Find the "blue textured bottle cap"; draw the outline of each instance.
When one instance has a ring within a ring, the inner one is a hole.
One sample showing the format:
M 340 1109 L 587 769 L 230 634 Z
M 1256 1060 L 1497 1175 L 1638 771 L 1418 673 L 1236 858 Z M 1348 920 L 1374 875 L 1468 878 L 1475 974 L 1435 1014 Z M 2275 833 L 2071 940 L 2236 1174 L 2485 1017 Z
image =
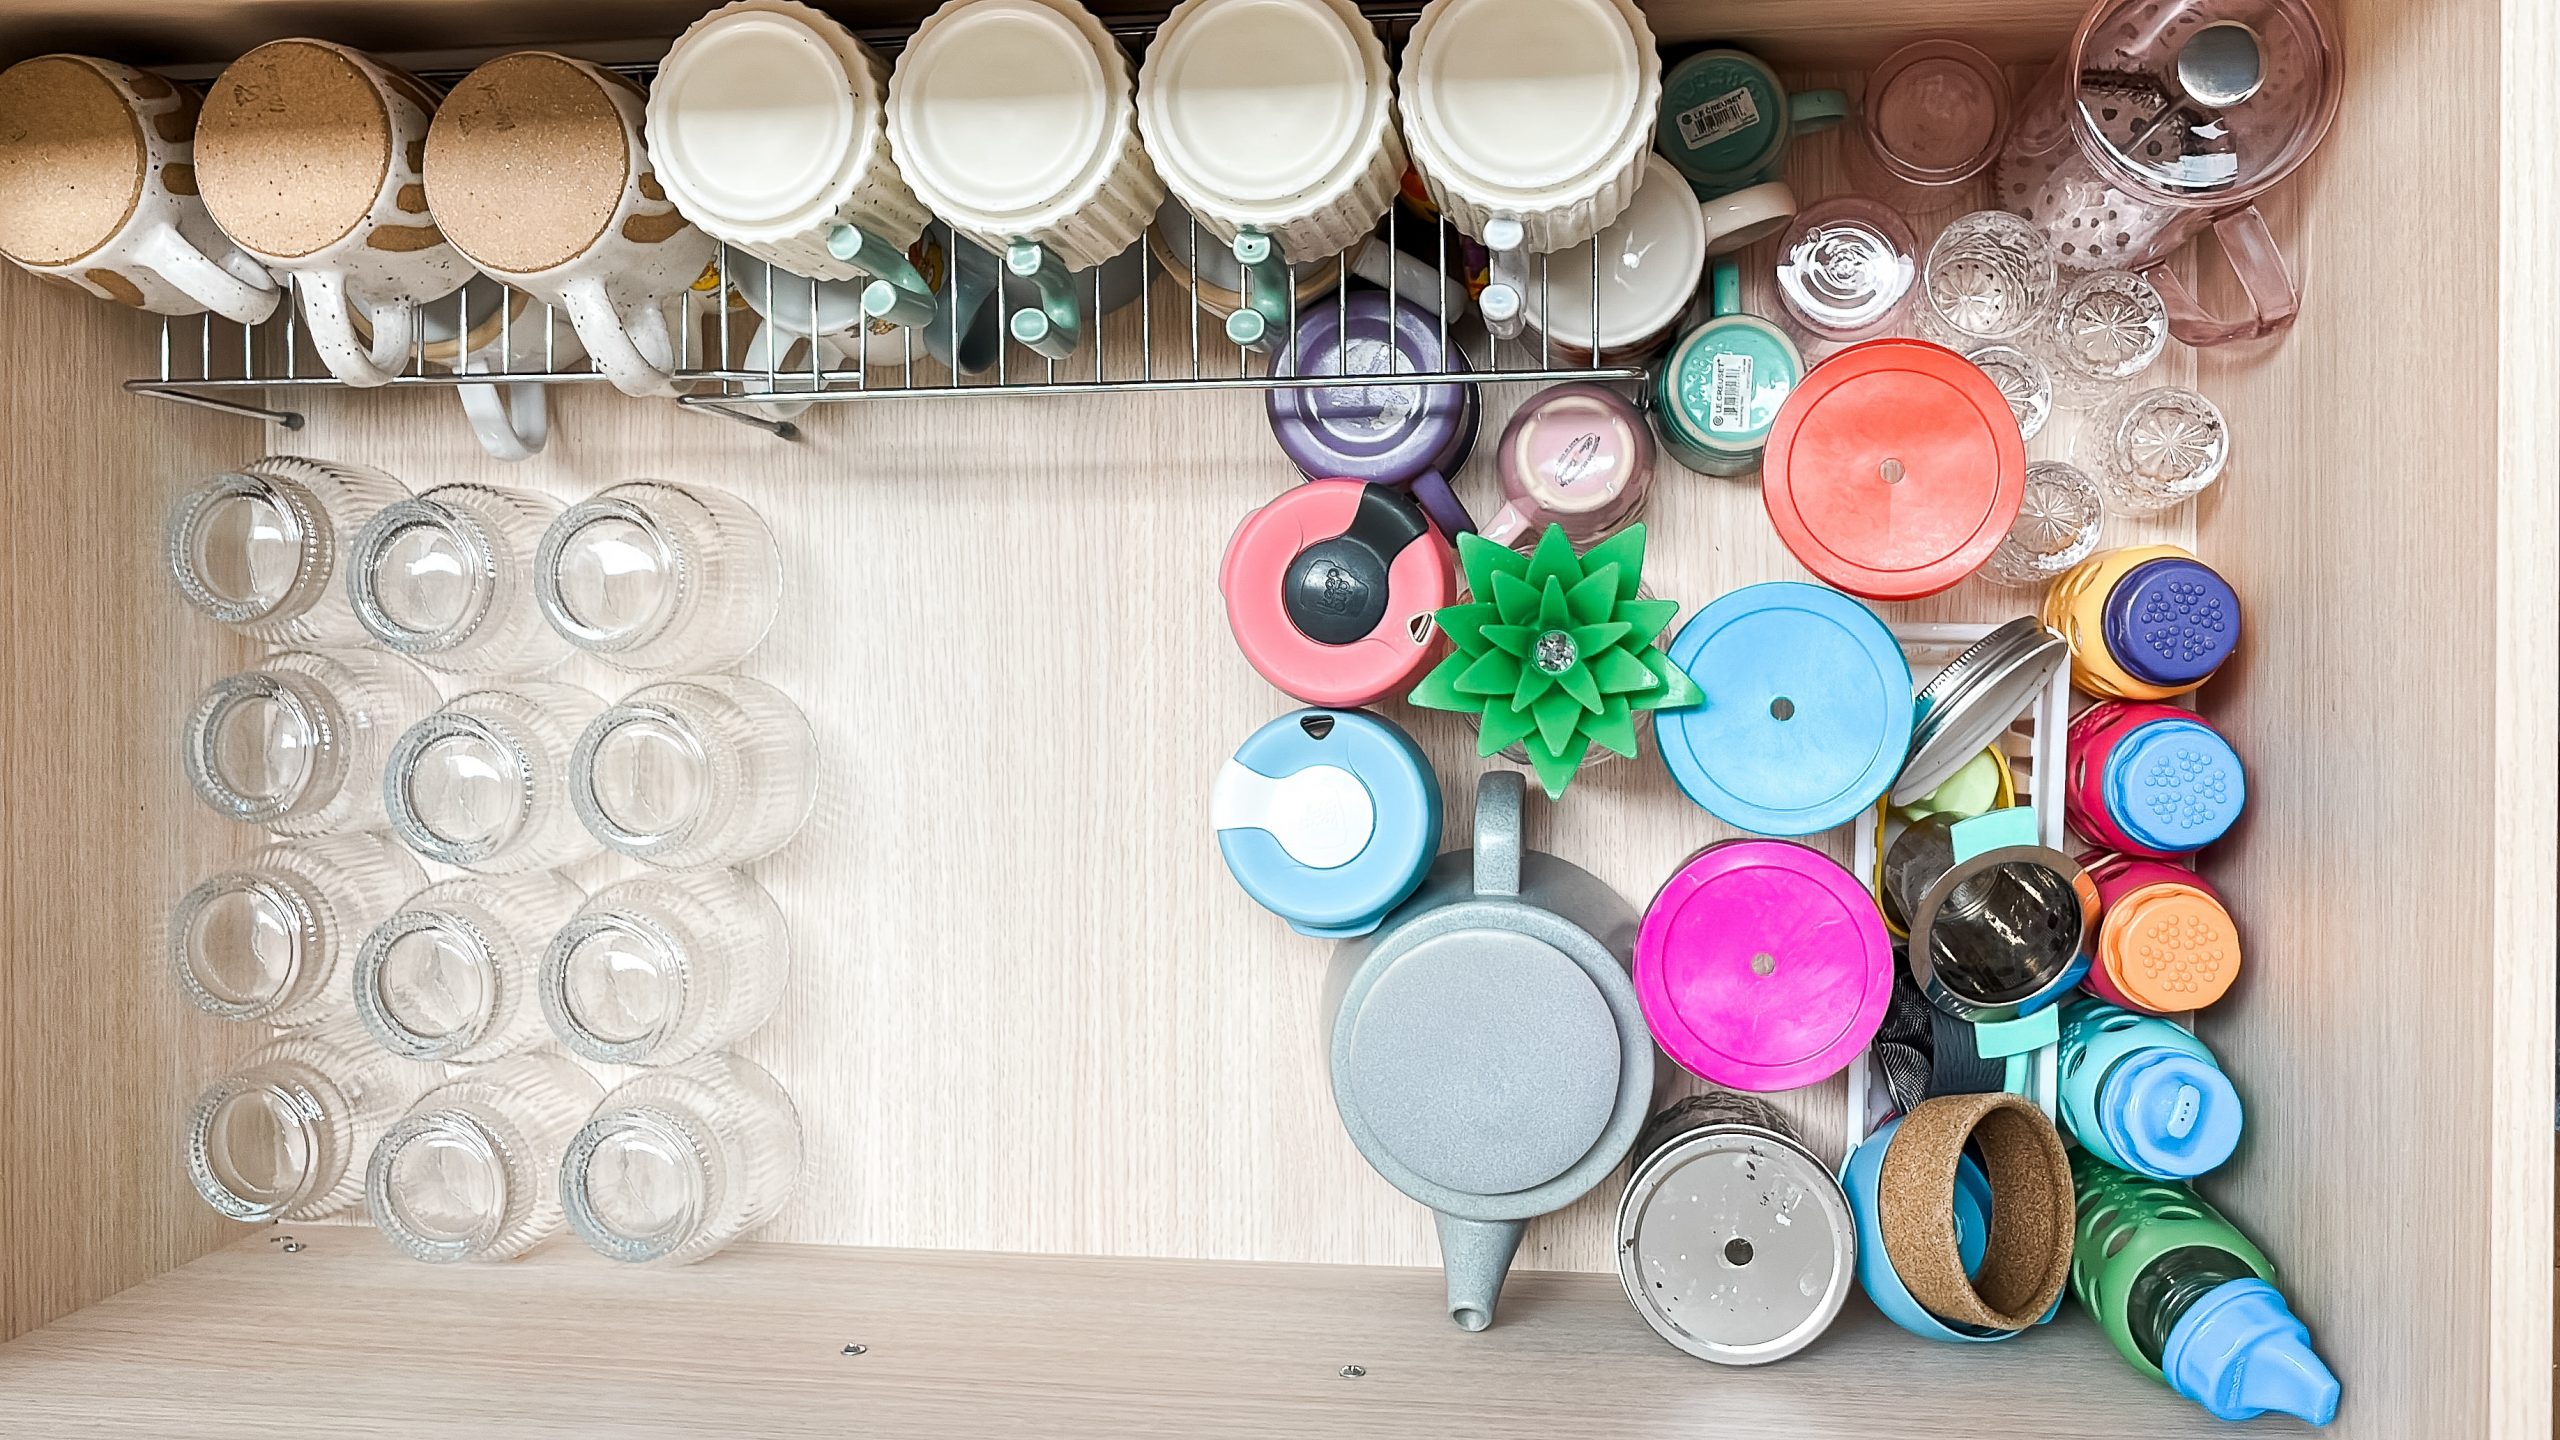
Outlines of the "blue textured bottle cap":
M 2131 676 L 2155 686 L 2176 688 L 2198 684 L 2212 674 L 2235 650 L 2241 634 L 2241 606 L 2234 589 L 2216 572 L 2194 559 L 2164 558 L 2135 567 L 2111 590 L 2103 612 L 2103 640 L 2108 652 Z
M 2172 1387 L 2219 1419 L 2237 1423 L 2272 1411 L 2296 1417 L 2316 1427 L 2333 1421 L 2340 1398 L 2340 1383 L 2311 1346 L 2308 1330 L 2292 1313 L 2283 1295 L 2261 1279 L 2233 1280 L 2211 1290 L 2179 1319 L 2163 1347 L 2162 1370 Z
M 2112 817 L 2137 844 L 2158 852 L 2181 854 L 2197 850 L 2221 838 L 2240 817 L 2246 802 L 2245 771 L 2239 756 L 2219 733 L 2200 721 L 2160 720 L 2141 726 L 2114 746 L 2105 772 L 2105 798 Z
M 1212 794 L 1212 818 L 1223 859 L 1246 893 L 1305 934 L 1328 939 L 1367 934 L 1420 885 L 1439 849 L 1442 827 L 1442 795 L 1428 759 L 1403 729 L 1360 711 L 1302 710 L 1270 722 L 1249 738 L 1222 770 Z
M 1655 735 L 1669 769 L 1688 797 L 1730 826 L 1763 835 L 1797 837 L 1847 823 L 1874 805 L 1901 769 L 1910 746 L 1913 712 L 1909 663 L 1888 627 L 1863 605 L 1838 590 L 1797 582 L 1774 582 L 1742 587 L 1713 601 L 1683 626 L 1666 653 L 1698 683 L 1705 699 L 1692 709 L 1656 712 Z
M 2210 1172 L 2231 1158 L 2244 1127 L 2244 1110 L 2236 1089 L 2217 1065 L 2192 1055 L 2168 1049 L 2154 1049 L 2130 1055 L 2112 1068 L 2104 1079 L 2098 1112 L 2106 1140 L 2129 1169 L 2154 1177 L 2185 1180 Z

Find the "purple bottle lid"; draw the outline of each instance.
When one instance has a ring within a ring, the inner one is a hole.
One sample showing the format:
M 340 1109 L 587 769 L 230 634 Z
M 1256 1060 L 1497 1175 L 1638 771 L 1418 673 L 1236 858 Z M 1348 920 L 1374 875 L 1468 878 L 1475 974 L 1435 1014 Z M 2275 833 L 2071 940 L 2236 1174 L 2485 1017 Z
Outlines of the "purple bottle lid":
M 1292 342 L 1272 362 L 1274 376 L 1344 374 L 1354 382 L 1339 386 L 1270 390 L 1265 401 L 1270 423 L 1284 451 L 1308 478 L 1341 478 L 1411 486 L 1436 524 L 1451 535 L 1474 528 L 1447 485 L 1473 448 L 1480 419 L 1475 385 L 1379 383 L 1394 374 L 1465 372 L 1470 368 L 1462 351 L 1442 345 L 1439 319 L 1417 306 L 1374 291 L 1359 291 L 1339 301 L 1321 301 L 1303 310 Z
M 1891 997 L 1894 969 L 1891 944 L 1875 901 L 1848 871 L 1818 851 L 1783 840 L 1733 841 L 1705 850 L 1677 871 L 1645 913 L 1635 944 L 1635 976 L 1641 1007 L 1657 1043 L 1675 1062 L 1699 1077 L 1738 1090 L 1773 1092 L 1813 1084 L 1841 1071 L 1873 1040 Z
M 2241 634 L 2241 606 L 2233 588 L 2213 570 L 2192 558 L 2163 558 L 2135 567 L 2115 585 L 2104 607 L 2104 643 L 2109 654 L 2131 675 L 2149 685 L 2183 688 L 2203 682 L 2234 652 Z

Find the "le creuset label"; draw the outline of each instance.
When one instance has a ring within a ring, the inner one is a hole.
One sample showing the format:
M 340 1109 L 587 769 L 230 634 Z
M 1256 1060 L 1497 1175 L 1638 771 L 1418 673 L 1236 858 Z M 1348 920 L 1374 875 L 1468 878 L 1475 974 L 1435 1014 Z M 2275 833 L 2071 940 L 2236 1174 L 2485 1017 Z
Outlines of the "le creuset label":
M 1390 722 L 1359 711 L 1305 710 L 1278 718 L 1255 732 L 1223 767 L 1211 794 L 1211 816 L 1223 857 L 1242 889 L 1301 933 L 1324 939 L 1366 934 L 1421 883 L 1439 849 L 1442 795 L 1428 760 L 1408 735 Z
M 1794 582 L 1775 582 L 1740 588 L 1711 603 L 1685 624 L 1667 651 L 1671 660 L 1696 679 L 1706 699 L 1694 708 L 1656 713 L 1656 741 L 1683 792 L 1718 818 L 1740 829 L 1778 837 L 1810 834 L 1854 819 L 1882 796 L 1908 754 L 1912 721 L 1909 663 L 1888 628 L 1864 606 L 1835 590 Z

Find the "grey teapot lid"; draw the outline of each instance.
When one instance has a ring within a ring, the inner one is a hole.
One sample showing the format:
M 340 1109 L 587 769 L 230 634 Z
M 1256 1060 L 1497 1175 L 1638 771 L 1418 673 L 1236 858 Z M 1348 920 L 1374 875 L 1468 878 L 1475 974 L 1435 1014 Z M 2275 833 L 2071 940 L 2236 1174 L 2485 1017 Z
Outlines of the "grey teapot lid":
M 1472 926 L 1434 935 L 1404 950 L 1370 988 L 1354 1025 L 1339 1079 L 1380 1146 L 1416 1175 L 1457 1192 L 1487 1196 L 1516 1193 L 1555 1180 L 1582 1160 L 1602 1138 L 1618 1105 L 1622 1044 L 1610 1006 L 1586 970 L 1554 945 L 1519 931 Z

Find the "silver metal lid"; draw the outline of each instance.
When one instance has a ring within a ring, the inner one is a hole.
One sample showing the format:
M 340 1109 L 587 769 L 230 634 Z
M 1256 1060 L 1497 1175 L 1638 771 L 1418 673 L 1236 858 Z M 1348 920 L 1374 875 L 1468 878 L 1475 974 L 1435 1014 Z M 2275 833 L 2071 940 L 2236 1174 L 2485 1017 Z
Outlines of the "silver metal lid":
M 1898 806 L 1927 797 L 1976 756 L 1994 744 L 2069 660 L 2068 643 L 2033 617 L 2021 617 L 2003 625 L 1966 650 L 1918 693 L 1911 753 L 1889 797 Z
M 1854 1218 L 1839 1182 L 1811 1153 L 1781 1134 L 1751 1126 L 1718 1124 L 1692 1130 L 1639 1163 L 1618 1212 L 1618 1259 L 1621 1281 L 1635 1309 L 1666 1340 L 1691 1355 L 1728 1366 L 1762 1364 L 1793 1355 L 1821 1335 L 1837 1316 L 1855 1279 L 1857 1242 Z

